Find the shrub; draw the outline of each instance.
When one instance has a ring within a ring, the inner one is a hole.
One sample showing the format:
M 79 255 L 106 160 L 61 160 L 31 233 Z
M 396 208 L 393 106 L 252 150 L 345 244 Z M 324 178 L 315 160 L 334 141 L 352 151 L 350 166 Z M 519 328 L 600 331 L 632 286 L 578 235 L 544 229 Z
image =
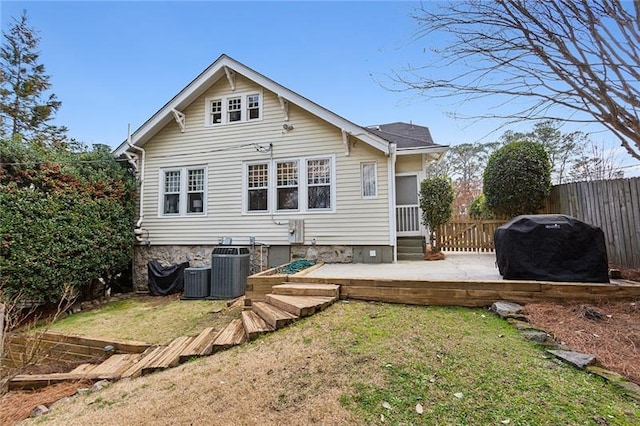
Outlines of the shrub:
M 448 222 L 452 215 L 452 206 L 454 198 L 454 191 L 452 183 L 450 179 L 443 175 L 433 177 L 422 180 L 420 188 L 420 207 L 422 211 L 422 222 L 429 231 L 429 242 L 435 252 L 440 251 L 439 243 L 435 237 L 435 231 L 437 227 Z
M 487 208 L 485 194 L 481 194 L 473 200 L 470 205 L 469 210 L 469 216 L 474 219 L 481 220 L 483 219 L 488 220 L 496 218 L 492 211 Z
M 487 208 L 499 216 L 505 215 L 510 217 L 525 214 L 534 214 L 544 206 L 544 202 L 549 193 L 551 186 L 550 174 L 551 168 L 549 157 L 542 145 L 528 141 L 516 141 L 508 144 L 496 151 L 490 156 L 484 174 L 483 187 Z
M 42 302 L 56 302 L 67 285 L 81 291 L 100 278 L 108 280 L 130 266 L 133 247 L 133 223 L 135 211 L 136 184 L 127 164 L 118 163 L 105 146 L 97 146 L 91 151 L 74 152 L 64 149 L 43 151 L 35 147 L 29 147 L 15 141 L 1 141 L 0 158 L 5 165 L 0 171 L 0 290 L 7 297 L 19 296 Z

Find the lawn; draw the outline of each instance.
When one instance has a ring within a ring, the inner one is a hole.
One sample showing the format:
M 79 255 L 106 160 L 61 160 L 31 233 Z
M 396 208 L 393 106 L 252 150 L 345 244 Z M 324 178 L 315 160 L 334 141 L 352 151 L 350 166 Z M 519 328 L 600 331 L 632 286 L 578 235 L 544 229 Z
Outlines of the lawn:
M 239 308 L 227 309 L 225 301 L 205 301 L 201 300 L 185 301 L 179 300 L 176 296 L 156 297 L 133 297 L 132 298 L 110 303 L 99 309 L 75 314 L 60 320 L 50 326 L 48 330 L 58 332 L 83 335 L 97 338 L 138 341 L 156 344 L 167 344 L 176 337 L 186 335 L 195 335 L 207 327 L 217 327 L 221 329 L 225 326 L 234 318 L 239 317 Z
M 72 398 L 54 405 L 52 412 L 27 424 L 144 424 L 297 425 L 316 424 L 407 425 L 416 424 L 525 425 L 629 425 L 640 424 L 638 404 L 599 378 L 564 364 L 547 355 L 542 348 L 526 341 L 507 323 L 482 309 L 421 307 L 359 302 L 339 302 L 325 311 L 248 344 L 159 373 L 133 380 L 118 382 L 99 392 Z

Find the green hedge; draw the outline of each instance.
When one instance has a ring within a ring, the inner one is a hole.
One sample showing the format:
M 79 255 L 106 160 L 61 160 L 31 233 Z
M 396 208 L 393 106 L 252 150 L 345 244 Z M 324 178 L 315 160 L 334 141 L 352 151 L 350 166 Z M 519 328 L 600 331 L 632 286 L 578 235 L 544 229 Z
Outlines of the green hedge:
M 67 149 L 44 149 L 38 146 L 28 147 L 18 141 L 3 141 L 0 156 L 4 164 L 0 173 L 0 288 L 6 297 L 20 296 L 30 300 L 56 302 L 66 284 L 82 291 L 100 277 L 107 281 L 130 266 L 133 247 L 133 225 L 135 210 L 136 184 L 127 164 L 116 162 L 107 147 L 99 146 L 90 151 L 73 152 Z

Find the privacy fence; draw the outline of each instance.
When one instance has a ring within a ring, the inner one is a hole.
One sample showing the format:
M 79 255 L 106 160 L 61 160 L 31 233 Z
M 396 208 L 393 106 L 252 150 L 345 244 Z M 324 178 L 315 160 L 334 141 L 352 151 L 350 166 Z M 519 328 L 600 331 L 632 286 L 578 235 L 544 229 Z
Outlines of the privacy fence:
M 564 184 L 553 187 L 543 212 L 566 214 L 601 228 L 604 232 L 609 261 L 622 267 L 631 268 L 640 268 L 640 178 L 631 178 Z M 443 249 L 449 251 L 477 251 L 481 252 L 494 250 L 493 234 L 496 228 L 509 220 L 475 220 L 465 217 L 457 217 L 437 230 L 437 236 Z

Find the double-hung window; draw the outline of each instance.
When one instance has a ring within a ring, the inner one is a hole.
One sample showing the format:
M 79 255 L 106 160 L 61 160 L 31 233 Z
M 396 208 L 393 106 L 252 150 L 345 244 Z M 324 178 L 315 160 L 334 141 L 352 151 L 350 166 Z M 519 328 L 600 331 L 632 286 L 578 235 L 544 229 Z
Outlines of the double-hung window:
M 244 191 L 246 199 L 244 213 L 289 213 L 293 212 L 302 213 L 331 212 L 335 211 L 335 183 L 334 156 L 325 157 L 282 159 L 276 159 L 268 161 L 245 163 Z
M 327 158 L 325 159 L 314 159 L 306 161 L 307 177 L 307 193 L 308 199 L 307 206 L 308 210 L 331 209 L 331 183 L 332 178 L 331 167 L 331 160 Z
M 371 198 L 377 198 L 377 169 L 376 162 L 366 162 L 361 164 L 361 175 L 362 193 L 362 197 L 366 199 Z
M 160 206 L 159 211 L 162 216 L 204 215 L 206 206 L 206 167 L 183 167 L 162 170 L 161 173 L 162 190 L 160 200 Z
M 248 194 L 247 211 L 252 212 L 264 212 L 268 211 L 268 197 L 269 193 L 268 189 L 269 177 L 269 163 L 260 163 L 258 164 L 249 164 L 247 168 L 247 186 Z
M 277 210 L 298 210 L 299 199 L 298 195 L 299 191 L 298 186 L 298 161 L 294 160 L 295 161 L 286 161 L 276 162 L 277 174 L 276 182 L 277 200 Z
M 234 94 L 231 96 L 224 96 L 217 98 L 206 98 L 206 103 L 205 126 L 214 126 L 235 123 L 261 120 L 262 116 L 262 93 L 249 92 L 247 93 Z

